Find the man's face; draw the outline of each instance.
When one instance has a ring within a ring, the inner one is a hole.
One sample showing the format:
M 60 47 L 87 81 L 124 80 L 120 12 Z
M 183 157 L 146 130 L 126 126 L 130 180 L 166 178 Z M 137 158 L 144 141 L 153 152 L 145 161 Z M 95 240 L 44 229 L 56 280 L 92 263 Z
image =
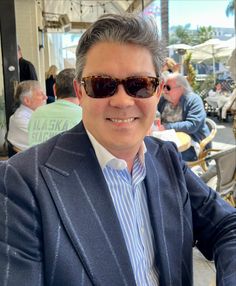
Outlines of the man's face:
M 178 103 L 180 99 L 183 94 L 183 88 L 177 84 L 175 79 L 169 79 L 165 84 L 163 90 L 165 99 L 175 105 L 178 104 Z
M 157 88 L 153 96 L 144 99 L 140 99 L 129 96 L 125 91 L 123 85 L 119 84 L 116 93 L 111 97 L 95 99 L 87 95 L 83 85 L 75 82 L 75 88 L 83 110 L 83 121 L 85 126 L 96 139 L 101 144 L 114 155 L 120 158 L 127 156 L 133 156 L 138 150 L 143 139 L 147 133 L 154 119 L 161 88 Z M 87 58 L 82 77 L 94 75 L 103 75 L 114 77 L 120 79 L 124 79 L 131 76 L 156 76 L 150 52 L 146 49 L 135 45 L 103 42 L 95 45 L 88 51 Z
M 222 88 L 221 83 L 217 83 L 219 84 L 216 84 L 216 91 L 221 91 Z
M 40 106 L 46 104 L 47 97 L 43 90 L 40 88 L 36 88 L 32 90 L 32 95 L 29 99 L 28 97 L 28 104 L 27 106 L 33 110 L 34 110 Z

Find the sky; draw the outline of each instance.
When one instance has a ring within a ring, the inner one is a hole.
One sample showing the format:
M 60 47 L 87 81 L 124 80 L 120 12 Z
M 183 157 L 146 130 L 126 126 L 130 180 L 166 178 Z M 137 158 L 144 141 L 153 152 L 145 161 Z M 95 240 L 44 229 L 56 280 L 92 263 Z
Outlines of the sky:
M 227 17 L 225 11 L 228 4 L 230 0 L 169 0 L 169 25 L 170 29 L 173 26 L 191 24 L 190 29 L 196 29 L 200 26 L 224 27 L 229 28 L 234 28 L 234 16 Z M 149 7 L 145 9 L 145 14 L 150 14 L 156 16 L 156 20 L 160 28 L 160 0 L 155 0 Z M 70 35 L 65 34 L 65 36 L 63 40 L 64 46 L 70 46 L 74 44 L 71 41 Z M 75 39 L 76 44 L 78 39 Z
M 190 23 L 192 30 L 200 26 L 224 27 L 229 28 L 234 28 L 234 16 L 227 17 L 225 12 L 227 5 L 230 2 L 227 0 L 169 0 L 169 27 L 174 26 L 181 25 L 183 26 Z M 156 1 L 156 6 L 160 7 L 160 0 Z M 156 15 L 160 12 L 157 7 L 156 11 Z M 161 18 L 157 16 L 157 20 Z

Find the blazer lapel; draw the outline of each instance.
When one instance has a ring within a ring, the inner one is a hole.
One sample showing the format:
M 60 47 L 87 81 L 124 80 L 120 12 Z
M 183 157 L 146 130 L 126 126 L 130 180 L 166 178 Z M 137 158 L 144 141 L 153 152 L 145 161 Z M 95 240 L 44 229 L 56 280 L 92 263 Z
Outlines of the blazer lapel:
M 135 285 L 133 274 L 128 254 L 122 233 L 106 183 L 99 165 L 96 159 L 94 151 L 81 123 L 79 127 L 75 127 L 71 132 L 67 132 L 59 138 L 57 145 L 55 146 L 47 163 L 40 168 L 50 191 L 63 224 L 84 266 L 95 285 Z
M 160 285 L 172 285 L 174 286 L 181 285 L 182 252 L 183 236 L 183 210 L 182 202 L 176 179 L 173 172 L 170 171 L 171 166 L 168 160 L 168 153 L 161 151 L 158 144 L 151 143 L 146 154 L 146 165 L 147 169 L 146 184 L 147 192 L 149 200 L 149 204 L 150 216 L 153 228 L 156 250 L 156 261 L 159 273 L 160 273 Z

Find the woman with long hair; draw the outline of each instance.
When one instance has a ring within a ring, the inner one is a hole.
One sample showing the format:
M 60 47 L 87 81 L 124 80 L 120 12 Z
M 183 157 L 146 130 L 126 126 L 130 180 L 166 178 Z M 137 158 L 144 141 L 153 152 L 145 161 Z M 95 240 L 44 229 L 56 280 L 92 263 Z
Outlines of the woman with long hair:
M 53 65 L 51 65 L 45 75 L 46 83 L 46 93 L 48 97 L 47 102 L 47 103 L 51 103 L 55 101 L 55 97 L 53 89 L 53 86 L 55 82 L 55 80 L 58 70 L 57 66 Z

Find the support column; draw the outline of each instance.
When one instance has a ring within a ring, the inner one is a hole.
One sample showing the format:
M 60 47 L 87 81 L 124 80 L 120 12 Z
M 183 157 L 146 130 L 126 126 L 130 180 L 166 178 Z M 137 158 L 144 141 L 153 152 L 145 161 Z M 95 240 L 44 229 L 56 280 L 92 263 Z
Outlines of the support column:
M 4 93 L 5 102 L 6 118 L 6 124 L 8 129 L 9 122 L 9 118 L 12 113 L 12 109 L 14 96 L 14 88 L 19 79 L 18 67 L 17 50 L 16 32 L 15 17 L 15 11 L 14 0 L 0 0 L 0 32 L 2 52 L 3 71 Z

